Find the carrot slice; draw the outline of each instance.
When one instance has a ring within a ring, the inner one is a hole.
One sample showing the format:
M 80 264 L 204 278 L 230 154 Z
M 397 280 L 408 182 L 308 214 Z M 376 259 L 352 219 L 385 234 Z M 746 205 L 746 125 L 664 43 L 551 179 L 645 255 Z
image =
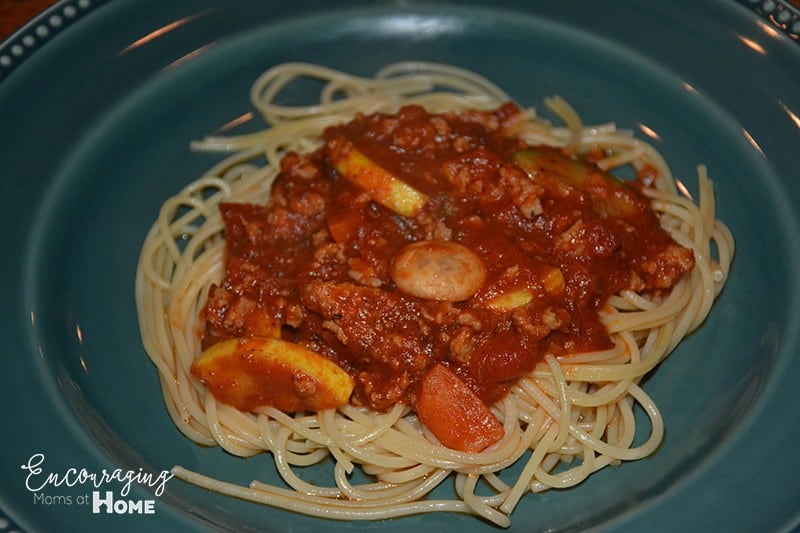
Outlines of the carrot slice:
M 420 420 L 437 438 L 445 447 L 466 452 L 478 452 L 500 440 L 504 434 L 502 425 L 483 402 L 457 375 L 441 364 L 436 364 L 424 376 L 414 407 Z

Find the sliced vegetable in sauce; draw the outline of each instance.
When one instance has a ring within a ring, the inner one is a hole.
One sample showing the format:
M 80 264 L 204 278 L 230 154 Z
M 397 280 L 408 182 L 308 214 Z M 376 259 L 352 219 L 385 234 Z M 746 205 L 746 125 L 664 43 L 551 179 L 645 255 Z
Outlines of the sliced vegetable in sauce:
M 496 311 L 508 311 L 525 305 L 532 301 L 536 295 L 536 291 L 532 288 L 524 287 L 522 288 L 515 288 L 501 294 L 490 299 L 487 304 L 487 307 Z M 557 267 L 546 265 L 539 265 L 537 278 L 544 293 L 552 297 L 558 297 L 563 293 L 565 286 L 565 281 L 561 270 Z
M 335 157 L 333 161 L 334 166 L 342 175 L 365 189 L 375 201 L 399 214 L 410 217 L 415 216 L 428 200 L 426 196 L 402 180 L 396 177 L 374 162 L 352 145 L 345 145 Z
M 348 402 L 355 383 L 348 374 L 332 361 L 299 345 L 274 338 L 250 337 L 220 341 L 204 351 L 191 367 L 191 372 L 219 401 L 243 411 L 252 411 L 259 407 L 270 406 L 286 412 L 309 410 L 317 411 L 337 407 Z
M 528 304 L 534 297 L 534 292 L 530 289 L 525 288 L 521 289 L 516 289 L 503 294 L 492 299 L 488 302 L 487 307 L 497 311 L 507 311 Z
M 265 205 L 223 203 L 220 207 L 226 230 L 226 273 L 220 283 L 211 288 L 204 314 L 206 325 L 205 345 L 213 344 L 195 364 L 193 372 L 219 400 L 245 410 L 268 404 L 287 411 L 333 407 L 346 402 L 384 412 L 399 403 L 412 405 L 423 422 L 445 446 L 466 451 L 480 450 L 502 438 L 502 427 L 488 407 L 502 398 L 519 377 L 529 374 L 544 355 L 606 349 L 612 344 L 598 312 L 610 296 L 622 290 L 655 291 L 672 287 L 693 265 L 692 251 L 675 243 L 659 222 L 646 196 L 587 161 L 569 157 L 554 147 L 530 146 L 504 129 L 518 110 L 512 104 L 493 111 L 433 114 L 411 104 L 392 114 L 359 115 L 350 122 L 330 127 L 323 134 L 324 145 L 309 154 L 287 153 Z M 278 331 L 281 340 L 262 338 Z
M 520 150 L 513 153 L 513 161 L 531 174 L 534 180 L 554 177 L 591 196 L 595 210 L 601 215 L 623 217 L 637 214 L 643 209 L 642 202 L 626 184 L 590 162 L 570 157 L 553 148 L 540 147 Z M 546 172 L 546 177 L 540 174 Z
M 504 436 L 503 426 L 481 399 L 454 373 L 441 364 L 434 364 L 422 379 L 419 393 L 414 406 L 419 418 L 444 446 L 461 451 L 470 452 L 478 452 L 499 441 Z

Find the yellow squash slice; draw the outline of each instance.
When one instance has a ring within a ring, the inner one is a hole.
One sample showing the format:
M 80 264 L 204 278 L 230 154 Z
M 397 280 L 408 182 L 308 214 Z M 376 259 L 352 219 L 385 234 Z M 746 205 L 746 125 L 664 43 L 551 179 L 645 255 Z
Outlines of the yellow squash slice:
M 248 413 L 260 407 L 271 406 L 285 412 L 316 411 L 337 407 L 348 402 L 354 386 L 354 380 L 335 363 L 319 354 L 297 344 L 274 338 L 254 337 L 248 338 L 223 340 L 206 349 L 191 367 L 191 372 L 213 395 L 217 400 Z
M 399 214 L 409 217 L 415 216 L 426 203 L 428 199 L 426 195 L 392 174 L 374 162 L 352 145 L 336 156 L 333 162 L 335 169 L 346 178 L 368 191 L 373 200 Z

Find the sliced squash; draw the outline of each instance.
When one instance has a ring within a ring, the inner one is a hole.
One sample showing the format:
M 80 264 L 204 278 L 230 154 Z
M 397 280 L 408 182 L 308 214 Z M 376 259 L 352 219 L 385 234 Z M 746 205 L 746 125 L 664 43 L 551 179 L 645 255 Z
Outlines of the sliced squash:
M 206 349 L 191 367 L 191 372 L 211 393 L 217 400 L 248 413 L 260 407 L 271 406 L 285 412 L 316 411 L 337 407 L 347 403 L 354 387 L 354 381 L 343 369 L 329 359 L 300 345 L 275 338 L 253 337 L 223 340 Z
M 536 293 L 532 288 L 516 288 L 508 291 L 493 298 L 486 303 L 487 307 L 496 311 L 504 312 L 526 305 L 533 299 Z M 565 286 L 565 281 L 563 274 L 559 268 L 552 266 L 542 266 L 542 271 L 537 277 L 543 291 L 549 296 L 556 297 L 563 293 Z
M 555 177 L 590 196 L 595 210 L 603 216 L 622 217 L 632 217 L 642 210 L 641 200 L 637 199 L 629 185 L 587 161 L 570 157 L 553 148 L 540 147 L 520 150 L 513 154 L 512 161 L 526 171 L 535 181 L 538 174 L 543 172 Z
M 491 309 L 498 311 L 508 311 L 527 304 L 533 299 L 533 291 L 529 289 L 516 289 L 498 296 L 490 300 L 487 305 Z
M 409 217 L 415 216 L 428 201 L 427 196 L 410 185 L 392 174 L 371 160 L 354 146 L 350 145 L 335 155 L 333 163 L 337 171 L 347 179 L 367 190 L 373 200 L 399 214 Z

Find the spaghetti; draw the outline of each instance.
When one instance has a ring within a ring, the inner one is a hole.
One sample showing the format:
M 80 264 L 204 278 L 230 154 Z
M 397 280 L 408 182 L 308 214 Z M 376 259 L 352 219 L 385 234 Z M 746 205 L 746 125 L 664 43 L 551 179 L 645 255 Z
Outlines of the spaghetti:
M 265 203 L 285 153 L 309 153 L 321 147 L 324 129 L 348 122 L 359 114 L 393 113 L 413 103 L 434 114 L 496 109 L 511 100 L 500 88 L 476 74 L 451 66 L 426 63 L 400 63 L 387 66 L 371 78 L 362 78 L 311 64 L 283 64 L 267 71 L 252 85 L 251 102 L 270 127 L 260 132 L 238 136 L 212 136 L 192 144 L 195 150 L 220 151 L 232 154 L 164 203 L 143 245 L 136 280 L 136 299 L 143 345 L 158 371 L 168 412 L 180 431 L 199 444 L 220 447 L 244 458 L 268 451 L 288 489 L 254 481 L 245 488 L 175 466 L 172 473 L 188 482 L 235 497 L 328 519 L 371 520 L 440 511 L 474 514 L 500 526 L 510 526 L 510 515 L 525 493 L 575 486 L 601 467 L 650 456 L 663 440 L 664 424 L 658 408 L 638 383 L 704 320 L 726 280 L 734 250 L 733 236 L 715 214 L 713 186 L 702 166 L 698 170 L 699 194 L 697 203 L 680 192 L 663 158 L 649 145 L 610 124 L 586 127 L 562 98 L 549 99 L 545 103 L 567 126 L 555 126 L 525 109 L 513 123 L 514 136 L 530 146 L 551 146 L 571 154 L 599 154 L 596 164 L 605 171 L 625 166 L 655 177 L 643 191 L 663 228 L 679 246 L 691 250 L 692 269 L 668 290 L 645 292 L 623 289 L 610 296 L 601 311 L 602 322 L 612 342 L 600 350 L 545 353 L 530 373 L 514 381 L 490 408 L 503 427 L 499 441 L 476 453 L 443 447 L 406 401 L 381 410 L 353 404 L 317 412 L 288 414 L 267 406 L 246 413 L 217 400 L 190 372 L 202 349 L 203 313 L 211 290 L 225 276 L 225 225 L 218 208 L 222 202 Z M 300 79 L 322 81 L 318 102 L 301 106 L 280 105 L 281 94 Z M 330 460 L 336 483 L 324 488 L 302 480 L 301 468 Z M 453 477 L 456 499 L 440 500 L 425 498 L 435 487 Z M 523 465 L 514 480 L 505 480 L 504 469 L 519 462 Z M 643 429 L 633 415 L 638 404 L 650 421 Z M 351 474 L 358 468 L 372 481 L 354 485 Z M 475 490 L 479 483 L 492 488 L 491 496 Z

